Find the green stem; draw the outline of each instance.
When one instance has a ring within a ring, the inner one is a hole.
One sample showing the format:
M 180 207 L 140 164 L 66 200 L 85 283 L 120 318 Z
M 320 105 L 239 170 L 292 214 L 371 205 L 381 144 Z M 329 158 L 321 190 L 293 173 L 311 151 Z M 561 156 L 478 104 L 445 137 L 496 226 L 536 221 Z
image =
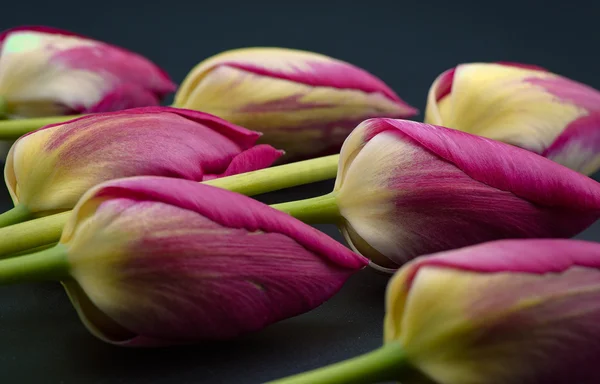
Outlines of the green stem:
M 71 212 L 67 211 L 59 214 L 52 215 L 10 226 L 4 228 L 0 228 L 0 258 L 34 248 L 46 245 L 55 242 L 59 240 L 64 226 Z
M 267 384 L 364 384 L 392 380 L 399 380 L 405 372 L 411 372 L 412 370 L 408 364 L 405 353 L 401 345 L 397 342 L 391 342 L 369 353 L 321 368 L 311 371 L 266 383 Z
M 1 214 L 0 215 L 0 228 L 5 227 L 25 221 L 31 218 L 31 213 L 26 206 L 18 203 L 15 207 Z
M 336 196 L 335 192 L 331 192 L 331 193 L 317 197 L 271 205 L 271 207 L 284 212 L 306 223 L 311 224 L 337 223 L 341 217 L 336 201 Z
M 27 133 L 40 128 L 46 125 L 64 122 L 70 120 L 80 117 L 85 115 L 71 115 L 69 116 L 55 116 L 35 118 L 22 119 L 4 120 L 0 121 L 0 140 L 14 140 Z
M 240 193 L 249 196 L 255 195 L 315 182 L 331 179 L 336 177 L 338 165 L 339 155 L 332 155 L 314 159 L 296 162 L 227 177 L 206 181 L 202 183 L 210 185 Z
M 60 244 L 54 247 L 34 253 L 23 256 L 0 260 L 0 284 L 5 285 L 26 282 L 61 280 L 69 276 L 69 266 L 67 258 L 67 248 Z
M 230 190 L 247 195 L 259 194 L 303 184 L 334 178 L 337 171 L 337 165 L 339 154 L 320 158 L 288 164 L 204 182 L 206 184 Z M 20 221 L 15 213 L 11 220 L 11 214 L 7 213 L 0 215 L 0 258 L 56 242 L 59 240 L 70 211 L 12 225 L 4 228 L 1 226 Z M 335 195 L 331 194 L 316 198 L 275 205 L 274 207 L 290 214 L 309 223 L 322 223 L 337 222 L 339 214 L 335 201 Z M 2 221 L 4 214 L 6 219 Z
M 7 257 L 13 257 L 20 256 L 36 252 L 50 248 L 51 248 L 57 245 L 57 242 L 53 242 L 45 245 L 41 245 L 34 248 L 32 248 L 7 255 Z M 1 260 L 2 256 L 0 256 Z

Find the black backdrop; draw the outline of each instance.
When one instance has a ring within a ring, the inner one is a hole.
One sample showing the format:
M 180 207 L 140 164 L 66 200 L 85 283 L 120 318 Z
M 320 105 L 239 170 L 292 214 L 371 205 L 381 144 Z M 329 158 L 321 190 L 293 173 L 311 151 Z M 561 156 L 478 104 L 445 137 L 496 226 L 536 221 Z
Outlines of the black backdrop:
M 600 3 L 591 0 L 554 3 L 550 1 L 427 1 L 373 0 L 357 2 L 343 1 L 272 1 L 258 0 L 144 2 L 136 0 L 90 2 L 74 1 L 3 1 L 0 12 L 0 29 L 26 24 L 41 24 L 67 29 L 141 53 L 165 68 L 176 82 L 181 82 L 189 70 L 202 59 L 227 49 L 250 46 L 281 46 L 315 51 L 354 63 L 381 77 L 406 101 L 424 111 L 427 89 L 440 72 L 461 62 L 505 60 L 536 64 L 600 89 L 600 34 L 598 30 Z M 59 285 L 50 284 L 4 287 L 0 290 L 0 381 L 8 383 L 256 383 L 327 364 L 373 349 L 381 343 L 383 300 L 386 278 L 365 270 L 350 279 L 340 294 L 313 312 L 275 325 L 263 331 L 232 342 L 155 350 L 132 350 L 113 347 L 96 340 L 85 331 Z M 331 189 L 333 183 L 325 182 L 265 196 L 264 201 L 272 202 L 324 193 Z M 590 240 L 600 240 L 600 227 L 599 222 L 578 237 Z M 0 211 L 11 207 L 5 188 L 0 191 Z M 323 230 L 341 241 L 335 228 L 323 225 Z

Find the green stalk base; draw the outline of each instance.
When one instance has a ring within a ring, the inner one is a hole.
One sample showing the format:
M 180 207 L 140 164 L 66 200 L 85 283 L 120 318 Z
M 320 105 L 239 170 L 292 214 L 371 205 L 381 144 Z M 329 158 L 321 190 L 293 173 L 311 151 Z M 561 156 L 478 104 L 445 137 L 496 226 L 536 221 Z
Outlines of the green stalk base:
M 391 342 L 369 353 L 321 368 L 311 371 L 266 383 L 267 384 L 365 384 L 386 381 L 400 380 L 405 374 L 411 374 L 413 369 L 408 364 L 405 353 L 401 345 L 397 342 Z
M 325 195 L 312 198 L 270 205 L 271 207 L 284 212 L 308 224 L 320 224 L 331 223 L 336 224 L 341 218 L 341 216 L 336 201 L 336 195 L 334 191 Z
M 302 161 L 273 167 L 202 182 L 205 184 L 225 189 L 246 195 L 251 196 L 292 187 L 296 186 L 335 178 L 337 173 L 339 155 L 332 155 L 319 158 Z
M 67 258 L 67 248 L 60 244 L 54 247 L 27 255 L 0 260 L 0 284 L 4 285 L 11 284 L 28 282 L 49 281 L 59 281 L 69 277 L 69 266 Z
M 0 215 L 0 228 L 6 227 L 12 225 L 26 221 L 32 217 L 31 213 L 26 206 L 18 203 L 15 207 L 1 214 Z
M 4 228 L 0 228 L 0 258 L 4 258 L 21 252 L 53 243 L 58 242 L 62 233 L 62 230 L 71 212 L 67 211 L 59 214 L 52 215 L 10 226 Z

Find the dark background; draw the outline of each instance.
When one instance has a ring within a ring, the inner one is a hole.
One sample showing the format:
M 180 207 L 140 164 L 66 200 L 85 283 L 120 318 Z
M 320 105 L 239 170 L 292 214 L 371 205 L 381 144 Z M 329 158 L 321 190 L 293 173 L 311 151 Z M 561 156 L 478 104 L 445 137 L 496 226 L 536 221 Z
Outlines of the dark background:
M 26 24 L 41 24 L 67 29 L 141 53 L 167 70 L 179 84 L 190 69 L 204 58 L 228 49 L 251 46 L 280 46 L 320 52 L 361 66 L 384 80 L 406 101 L 424 111 L 427 91 L 431 83 L 440 72 L 461 62 L 502 60 L 535 64 L 600 89 L 600 31 L 600 3 L 593 1 L 552 2 L 548 1 L 381 1 L 263 1 L 236 0 L 209 2 L 197 0 L 163 2 L 114 0 L 96 2 L 66 1 L 12 1 L 1 4 L 0 29 Z M 94 339 L 82 326 L 59 284 L 50 284 L 4 287 L 0 290 L 0 382 L 9 383 L 258 383 L 344 359 L 376 348 L 381 342 L 385 277 L 368 270 L 353 276 L 337 296 L 313 312 L 277 324 L 261 332 L 227 343 L 153 350 L 135 350 L 113 347 Z M 265 196 L 264 201 L 272 202 L 310 196 L 330 191 L 333 183 L 325 182 Z M 578 237 L 589 240 L 600 240 L 600 222 Z M 0 192 L 0 212 L 12 207 L 4 187 Z M 327 233 L 341 240 L 334 226 L 321 226 Z

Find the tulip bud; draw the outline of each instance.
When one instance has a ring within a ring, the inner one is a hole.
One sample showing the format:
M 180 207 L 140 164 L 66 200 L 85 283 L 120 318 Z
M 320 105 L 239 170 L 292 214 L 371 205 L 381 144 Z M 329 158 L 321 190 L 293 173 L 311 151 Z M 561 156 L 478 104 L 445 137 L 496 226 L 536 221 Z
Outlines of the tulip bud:
M 212 57 L 198 64 L 185 79 L 175 97 L 175 106 L 209 112 L 232 122 L 264 133 L 263 141 L 286 151 L 286 160 L 304 158 L 337 153 L 347 135 L 360 122 L 369 117 L 410 117 L 418 112 L 403 101 L 381 80 L 365 71 L 348 63 L 315 53 L 281 48 L 249 48 L 228 51 Z
M 90 188 L 104 181 L 129 176 L 148 175 L 165 176 L 200 181 L 254 170 L 270 166 L 282 153 L 267 145 L 253 146 L 260 134 L 232 124 L 214 116 L 199 112 L 166 107 L 145 107 L 116 112 L 93 114 L 64 123 L 50 125 L 21 137 L 10 150 L 5 169 L 5 179 L 14 204 L 35 217 L 72 209 L 81 196 Z
M 386 302 L 385 343 L 397 341 L 403 346 L 407 359 L 439 384 L 509 384 L 513 383 L 594 384 L 600 382 L 600 372 L 595 365 L 600 359 L 600 328 L 598 324 L 600 315 L 600 244 L 574 240 L 504 240 L 469 247 L 417 259 L 401 269 L 389 283 Z
M 455 130 L 405 120 L 383 119 L 371 119 L 358 126 L 345 142 L 340 155 L 338 175 L 334 189 L 335 199 L 340 215 L 344 220 L 340 227 L 346 239 L 356 250 L 372 259 L 379 266 L 393 268 L 417 256 L 503 238 L 534 238 L 571 237 L 587 227 L 600 217 L 600 184 L 590 178 L 533 153 L 517 147 Z
M 473 63 L 460 65 L 441 74 L 435 81 L 429 91 L 425 122 L 448 127 L 502 141 L 532 151 L 584 174 L 592 174 L 600 168 L 600 92 L 588 86 L 557 75 L 535 66 L 507 63 Z
M 320 305 L 338 291 L 349 276 L 367 265 L 367 260 L 315 229 L 289 216 L 248 197 L 229 191 L 185 180 L 159 177 L 135 177 L 106 182 L 88 191 L 76 205 L 55 248 L 30 255 L 0 261 L 0 282 L 17 282 L 31 277 L 48 278 L 47 270 L 57 276 L 67 273 L 71 278 L 60 277 L 84 324 L 95 336 L 109 343 L 126 346 L 149 346 L 226 339 L 257 330 L 277 321 L 303 313 Z M 14 264 L 18 266 L 13 275 L 6 267 Z
M 12 118 L 77 114 L 81 113 L 115 111 L 128 108 L 159 105 L 162 98 L 176 89 L 176 85 L 171 81 L 166 73 L 144 57 L 114 46 L 66 31 L 47 27 L 18 27 L 0 33 L 0 96 L 5 106 L 3 113 Z
M 421 257 L 404 266 L 391 280 L 387 288 L 383 346 L 373 351 L 333 365 L 267 383 L 272 384 L 303 384 L 399 382 L 406 384 L 522 384 L 528 383 L 561 384 L 595 384 L 600 382 L 600 371 L 596 366 L 600 358 L 600 244 L 575 240 L 557 239 L 535 239 L 531 240 L 501 240 Z

